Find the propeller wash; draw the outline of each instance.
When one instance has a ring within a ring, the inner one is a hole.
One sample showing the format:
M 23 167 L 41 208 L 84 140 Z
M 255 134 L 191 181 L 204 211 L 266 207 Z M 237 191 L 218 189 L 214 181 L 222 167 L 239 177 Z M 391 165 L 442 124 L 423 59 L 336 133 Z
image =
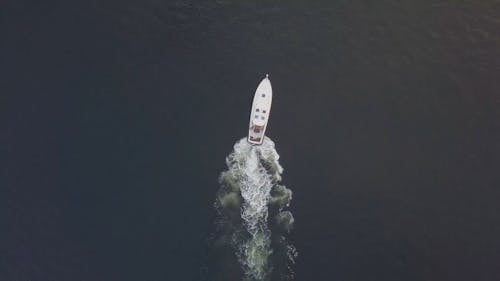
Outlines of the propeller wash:
M 274 142 L 266 137 L 261 145 L 257 146 L 251 145 L 245 138 L 239 141 L 234 145 L 234 150 L 226 159 L 228 170 L 221 173 L 219 181 L 221 185 L 215 205 L 219 215 L 217 222 L 218 228 L 218 237 L 215 243 L 221 253 L 226 252 L 226 257 L 222 259 L 219 268 L 218 280 L 236 280 L 241 274 L 245 281 L 289 280 L 294 277 L 291 267 L 297 254 L 296 250 L 288 241 L 285 235 L 289 233 L 293 225 L 294 219 L 290 211 L 285 210 L 289 205 L 292 198 L 292 191 L 280 184 L 283 169 L 278 162 L 279 156 L 275 149 Z M 241 270 L 230 269 L 231 265 L 236 263 L 229 261 L 233 257 L 237 260 Z

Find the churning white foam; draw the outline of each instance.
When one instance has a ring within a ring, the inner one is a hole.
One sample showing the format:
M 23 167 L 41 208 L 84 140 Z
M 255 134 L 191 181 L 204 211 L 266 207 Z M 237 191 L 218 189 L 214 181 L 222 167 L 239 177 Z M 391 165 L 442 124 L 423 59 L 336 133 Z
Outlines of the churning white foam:
M 238 183 L 243 200 L 241 210 L 241 214 L 245 227 L 250 237 L 237 245 L 237 253 L 239 260 L 243 267 L 247 280 L 266 280 L 270 272 L 269 257 L 272 252 L 270 239 L 271 233 L 269 229 L 267 221 L 268 217 L 268 205 L 270 198 L 270 192 L 273 184 L 281 180 L 282 167 L 278 163 L 279 156 L 274 147 L 274 142 L 265 137 L 264 143 L 259 146 L 253 146 L 243 139 L 235 144 L 233 153 L 229 155 L 226 161 L 231 175 Z M 270 169 L 264 166 L 264 163 L 270 163 L 274 169 Z

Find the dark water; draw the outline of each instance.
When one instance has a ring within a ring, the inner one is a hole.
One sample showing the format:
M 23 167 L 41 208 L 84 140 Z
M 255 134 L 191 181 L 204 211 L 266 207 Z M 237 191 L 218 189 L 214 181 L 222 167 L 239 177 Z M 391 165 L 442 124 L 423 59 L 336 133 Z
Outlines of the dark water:
M 500 239 L 500 1 L 420 1 L 326 1 L 311 3 L 304 1 L 208 1 L 201 3 L 182 1 L 89 1 L 6 1 L 0 8 L 0 281 L 62 280 L 108 281 L 121 280 L 203 280 L 207 241 L 213 230 L 215 192 L 218 174 L 224 169 L 224 160 L 235 141 L 245 136 L 252 93 L 265 72 L 270 74 L 275 93 L 268 134 L 275 142 L 285 170 L 282 181 L 295 192 L 292 207 L 297 224 L 290 237 L 299 252 L 295 280 L 500 280 Z

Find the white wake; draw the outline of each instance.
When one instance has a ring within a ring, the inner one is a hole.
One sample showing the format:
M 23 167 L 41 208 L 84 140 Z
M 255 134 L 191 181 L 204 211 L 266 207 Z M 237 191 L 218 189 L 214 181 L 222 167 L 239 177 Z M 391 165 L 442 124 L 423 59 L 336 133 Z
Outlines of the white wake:
M 293 217 L 289 211 L 282 212 L 283 208 L 288 206 L 292 194 L 290 190 L 283 186 L 278 184 L 281 180 L 283 169 L 279 163 L 279 156 L 275 149 L 275 145 L 273 141 L 266 137 L 262 145 L 254 146 L 248 143 L 245 138 L 235 143 L 233 152 L 226 159 L 228 170 L 221 173 L 220 180 L 222 187 L 219 195 L 218 210 L 232 210 L 239 211 L 241 217 L 240 225 L 231 221 L 226 224 L 241 226 L 232 228 L 231 239 L 231 244 L 236 251 L 236 255 L 244 273 L 245 281 L 257 281 L 270 280 L 274 267 L 271 257 L 273 253 L 272 244 L 272 237 L 279 237 L 278 241 L 282 241 L 286 250 L 286 258 L 291 264 L 296 253 L 293 246 L 288 245 L 281 232 L 273 236 L 270 227 L 273 223 L 278 224 L 288 232 L 293 224 Z M 270 205 L 275 206 L 272 221 L 268 221 Z M 272 192 L 276 193 L 273 198 Z

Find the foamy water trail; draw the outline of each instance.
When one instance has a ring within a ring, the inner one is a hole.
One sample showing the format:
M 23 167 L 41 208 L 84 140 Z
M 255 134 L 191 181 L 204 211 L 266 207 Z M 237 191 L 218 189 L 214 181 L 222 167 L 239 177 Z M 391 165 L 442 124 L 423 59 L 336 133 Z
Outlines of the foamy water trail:
M 219 191 L 216 206 L 220 216 L 218 222 L 220 235 L 219 246 L 229 244 L 233 250 L 241 268 L 243 280 L 248 281 L 283 280 L 291 279 L 293 275 L 290 267 L 296 255 L 295 248 L 289 244 L 284 235 L 289 232 L 293 224 L 293 215 L 288 211 L 283 211 L 289 204 L 292 194 L 291 190 L 279 184 L 283 170 L 278 161 L 279 156 L 275 149 L 274 142 L 267 138 L 261 146 L 250 145 L 244 138 L 234 145 L 234 150 L 226 159 L 228 170 L 221 173 L 220 178 L 221 187 Z M 224 270 L 223 265 L 220 270 Z M 225 280 L 222 276 L 220 280 Z M 231 272 L 235 271 L 227 269 Z

